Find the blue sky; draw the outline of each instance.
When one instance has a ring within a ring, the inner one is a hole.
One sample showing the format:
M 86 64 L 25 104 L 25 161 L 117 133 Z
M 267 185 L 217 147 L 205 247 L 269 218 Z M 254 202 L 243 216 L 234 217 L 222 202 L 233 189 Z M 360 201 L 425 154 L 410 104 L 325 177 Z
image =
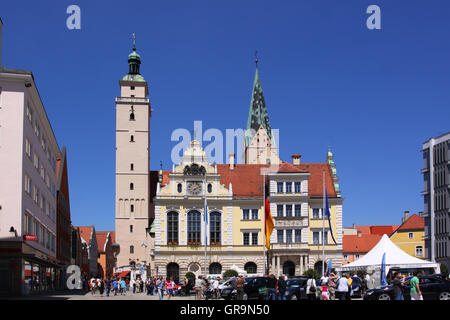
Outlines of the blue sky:
M 399 224 L 403 210 L 423 211 L 423 199 L 420 193 L 423 189 L 421 144 L 427 139 L 449 131 L 450 74 L 449 1 L 366 1 L 360 0 L 338 1 L 256 1 L 178 0 L 156 1 L 28 1 L 1 1 L 0 15 L 4 23 L 3 34 L 2 63 L 5 67 L 32 70 L 44 104 L 60 145 L 68 148 L 71 210 L 73 225 L 95 225 L 97 230 L 114 229 L 115 116 L 114 98 L 119 95 L 119 80 L 127 71 L 127 58 L 132 46 L 131 33 L 136 32 L 136 44 L 143 61 L 140 71 L 148 82 L 154 112 L 151 122 L 151 170 L 157 170 L 161 160 L 167 170 L 172 168 L 170 153 L 176 143 L 170 141 L 171 132 L 178 127 L 193 130 L 193 120 L 203 120 L 203 129 L 216 128 L 221 130 L 246 127 L 254 71 L 254 52 L 258 49 L 260 75 L 272 128 L 279 128 L 281 159 L 288 161 L 293 153 L 301 153 L 303 162 L 324 162 L 328 144 L 333 150 L 344 198 L 344 224 Z M 67 30 L 66 25 L 66 8 L 73 3 L 81 7 L 81 30 Z M 366 8 L 373 3 L 381 7 L 381 30 L 368 30 Z

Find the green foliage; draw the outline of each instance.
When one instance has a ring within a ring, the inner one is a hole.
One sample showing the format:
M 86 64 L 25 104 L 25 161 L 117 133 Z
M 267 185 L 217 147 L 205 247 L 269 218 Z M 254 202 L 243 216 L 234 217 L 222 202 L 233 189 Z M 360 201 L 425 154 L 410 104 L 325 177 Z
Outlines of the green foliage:
M 440 270 L 442 274 L 448 274 L 448 269 L 446 265 L 445 264 L 441 264 L 440 266 Z
M 306 276 L 307 276 L 311 275 L 314 279 L 318 279 L 319 277 L 318 273 L 313 269 L 309 269 L 305 271 L 304 274 Z
M 238 272 L 234 270 L 230 270 L 232 269 L 225 271 L 223 274 L 223 278 L 227 278 L 236 277 L 238 276 Z
M 187 272 L 185 276 L 186 278 L 190 279 L 194 279 L 196 278 L 194 273 L 192 272 Z

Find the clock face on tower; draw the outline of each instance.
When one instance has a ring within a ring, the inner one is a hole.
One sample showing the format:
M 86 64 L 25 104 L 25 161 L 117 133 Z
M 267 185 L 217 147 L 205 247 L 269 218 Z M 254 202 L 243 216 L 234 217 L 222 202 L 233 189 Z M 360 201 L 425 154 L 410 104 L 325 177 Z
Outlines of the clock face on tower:
M 202 183 L 198 181 L 191 181 L 187 183 L 187 191 L 192 195 L 200 195 L 202 191 Z

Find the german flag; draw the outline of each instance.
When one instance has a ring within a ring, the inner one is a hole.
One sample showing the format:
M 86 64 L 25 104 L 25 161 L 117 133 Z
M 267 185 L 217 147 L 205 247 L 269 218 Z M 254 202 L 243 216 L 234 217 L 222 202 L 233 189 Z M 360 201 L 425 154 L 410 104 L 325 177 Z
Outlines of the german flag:
M 267 197 L 265 200 L 265 244 L 267 249 L 271 248 L 270 247 L 270 237 L 274 228 L 274 224 L 270 210 L 270 207 L 269 202 Z

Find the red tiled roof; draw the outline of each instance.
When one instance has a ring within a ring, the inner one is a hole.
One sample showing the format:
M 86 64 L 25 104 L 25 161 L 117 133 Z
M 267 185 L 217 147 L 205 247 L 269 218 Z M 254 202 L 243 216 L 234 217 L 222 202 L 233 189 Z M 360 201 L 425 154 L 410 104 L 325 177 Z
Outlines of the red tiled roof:
M 217 164 L 217 172 L 220 176 L 220 182 L 228 189 L 231 182 L 232 186 L 232 190 L 235 198 L 263 198 L 263 188 L 264 182 L 261 175 L 261 169 L 269 166 L 267 165 L 236 164 L 233 170 L 230 170 L 230 164 Z
M 96 236 L 97 242 L 98 252 L 101 253 L 105 252 L 105 244 L 107 240 L 108 236 L 111 232 L 109 231 L 98 231 L 96 232 Z M 110 241 L 113 243 L 114 243 L 112 240 Z
M 92 231 L 93 231 L 93 226 L 82 226 L 78 227 L 80 231 L 80 236 L 85 240 L 87 244 L 90 244 Z
M 403 230 L 420 230 L 424 229 L 424 218 L 416 214 L 414 214 L 410 217 L 397 229 L 398 231 Z
M 332 198 L 336 197 L 336 194 L 330 171 L 329 165 L 325 163 L 305 163 L 299 165 L 300 169 L 310 173 L 308 181 L 308 192 L 310 197 L 323 197 L 323 172 L 325 172 L 325 184 L 327 191 L 328 197 Z
M 110 231 L 111 238 L 112 244 L 115 244 L 116 242 L 116 236 L 115 231 Z
M 361 234 L 360 236 L 356 235 L 343 235 L 343 253 L 366 253 L 370 251 L 379 241 L 382 237 L 381 235 L 373 234 Z
M 397 225 L 386 225 L 382 226 L 355 226 L 356 229 L 363 234 L 367 234 L 378 235 L 383 236 L 381 235 L 385 234 L 389 236 L 400 226 Z
M 232 182 L 233 194 L 235 198 L 262 198 L 263 192 L 263 180 L 261 174 L 261 169 L 270 165 L 250 164 L 236 164 L 232 171 L 229 164 L 216 164 L 217 168 L 217 173 L 221 176 L 220 181 L 227 189 Z M 323 197 L 323 172 L 325 172 L 325 181 L 328 197 L 332 198 L 337 196 L 334 187 L 328 164 L 324 163 L 309 163 L 301 164 L 297 166 L 287 162 L 283 162 L 280 166 L 278 172 L 281 173 L 310 173 L 308 180 L 308 191 L 310 197 Z M 169 175 L 172 171 L 163 171 L 163 186 L 169 184 Z

